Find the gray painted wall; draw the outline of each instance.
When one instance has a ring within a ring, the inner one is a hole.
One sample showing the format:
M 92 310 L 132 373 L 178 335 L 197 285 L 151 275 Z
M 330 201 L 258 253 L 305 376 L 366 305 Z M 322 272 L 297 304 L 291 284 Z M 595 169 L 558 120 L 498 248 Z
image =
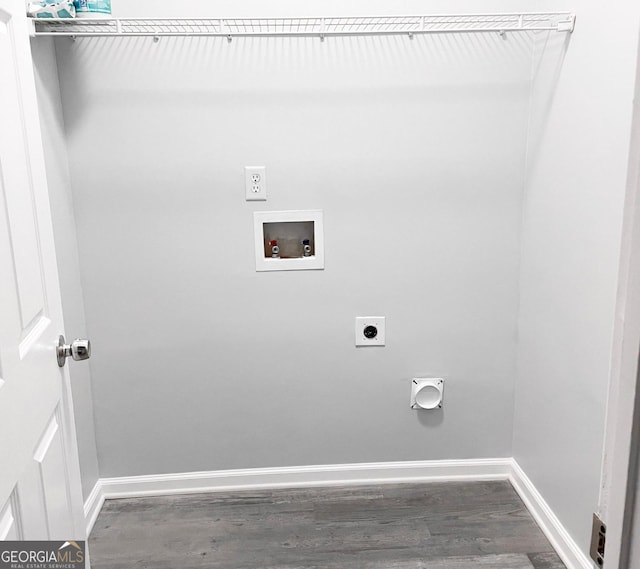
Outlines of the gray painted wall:
M 519 243 L 532 47 L 530 38 L 514 35 L 506 42 L 497 36 L 378 38 L 256 40 L 178 39 L 60 40 L 57 46 L 74 193 L 85 304 L 92 335 L 96 429 L 102 477 L 230 468 L 399 460 L 511 456 Z M 326 269 L 321 272 L 255 273 L 253 246 L 253 210 L 324 209 Z M 409 379 L 420 374 L 447 378 L 444 411 L 420 414 L 409 409 Z M 356 315 L 386 315 L 387 347 L 356 350 L 352 334 Z M 244 202 L 243 166 L 267 165 L 270 200 L 265 204 Z M 414 2 L 406 11 L 435 11 L 443 5 Z M 373 11 L 377 7 L 354 2 L 340 11 Z M 470 2 L 449 4 L 449 10 L 470 10 Z M 154 3 L 153 14 L 163 15 L 163 3 Z M 488 10 L 504 8 L 504 4 L 485 3 Z
M 578 2 L 541 4 L 539 8 L 570 9 L 578 12 L 578 23 L 567 50 L 557 37 L 537 45 L 527 186 L 525 194 L 522 246 L 518 356 L 514 436 L 514 456 L 577 542 L 587 551 L 590 536 L 592 512 L 597 511 L 608 383 L 610 366 L 623 207 L 628 161 L 640 11 L 638 2 L 623 2 L 624 20 L 603 12 L 600 2 Z
M 82 291 L 80 281 L 79 263 L 64 124 L 53 41 L 45 37 L 31 43 L 46 167 L 52 214 L 66 335 L 70 338 L 89 336 L 85 322 Z M 94 425 L 90 367 L 87 361 L 79 365 L 72 365 L 70 371 L 82 483 L 83 497 L 87 498 L 99 477 Z

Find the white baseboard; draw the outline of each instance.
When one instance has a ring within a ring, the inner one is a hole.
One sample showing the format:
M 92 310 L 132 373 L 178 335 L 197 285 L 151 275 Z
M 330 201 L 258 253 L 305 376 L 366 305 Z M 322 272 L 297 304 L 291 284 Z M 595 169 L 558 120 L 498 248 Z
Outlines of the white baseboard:
M 248 469 L 110 478 L 100 479 L 105 499 L 116 498 L 223 491 L 250 490 L 275 488 L 394 483 L 417 481 L 487 480 L 508 479 L 511 469 L 511 459 L 480 459 L 476 460 L 454 460 L 374 463 Z
M 450 481 L 509 480 L 512 485 L 568 569 L 592 569 L 593 565 L 571 537 L 528 477 L 513 458 L 496 459 L 443 460 L 427 461 L 370 463 L 271 468 L 263 468 L 106 478 L 99 480 L 85 504 L 85 518 L 89 535 L 105 499 L 184 494 L 223 491 L 233 491 L 283 488 L 415 482 Z
M 98 480 L 84 504 L 84 511 L 87 539 L 90 534 L 97 518 L 104 503 L 105 497 L 103 492 L 101 480 Z
M 515 460 L 513 460 L 509 480 L 527 508 L 568 569 L 593 569 L 594 565 L 591 561 L 581 550 L 533 484 Z

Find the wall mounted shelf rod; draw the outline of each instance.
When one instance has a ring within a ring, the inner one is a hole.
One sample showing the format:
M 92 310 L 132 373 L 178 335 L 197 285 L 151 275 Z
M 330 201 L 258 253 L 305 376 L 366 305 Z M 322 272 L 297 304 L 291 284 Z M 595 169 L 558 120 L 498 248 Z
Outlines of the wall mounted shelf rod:
M 575 14 L 566 12 L 547 12 L 543 13 L 517 13 L 384 16 L 281 18 L 160 18 L 68 19 L 32 19 L 32 36 L 64 36 L 87 37 L 177 36 L 236 37 L 317 37 L 321 39 L 334 36 L 368 36 L 438 34 L 449 33 L 492 33 L 549 31 L 562 32 L 573 32 L 575 23 Z

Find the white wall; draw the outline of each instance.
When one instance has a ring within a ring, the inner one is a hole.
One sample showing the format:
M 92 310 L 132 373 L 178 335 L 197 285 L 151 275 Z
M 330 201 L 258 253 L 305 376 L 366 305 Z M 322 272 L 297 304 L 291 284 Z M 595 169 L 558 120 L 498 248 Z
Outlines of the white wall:
M 268 3 L 261 0 L 215 0 L 190 6 L 168 0 L 130 0 L 126 2 L 112 1 L 112 9 L 114 17 L 241 17 L 285 17 L 373 15 L 396 14 L 439 14 L 501 12 L 511 12 L 521 10 L 531 10 L 536 0 L 439 0 L 344 0 L 313 0 L 302 3 L 297 0 L 272 0 Z
M 586 552 L 588 548 L 592 512 L 597 511 L 608 381 L 610 366 L 622 219 L 630 135 L 631 116 L 640 14 L 640 4 L 628 0 L 619 5 L 615 15 L 602 9 L 601 2 L 537 3 L 538 8 L 572 9 L 578 14 L 577 26 L 568 47 L 557 41 L 538 44 L 528 160 L 528 178 L 524 204 L 516 398 L 513 454 L 569 531 Z
M 419 38 L 275 39 L 163 39 L 156 45 L 149 39 L 58 40 L 57 47 L 72 174 L 87 317 L 92 336 L 96 426 L 101 476 L 112 476 L 230 468 L 396 460 L 511 456 L 519 243 L 532 46 L 530 37 L 475 36 Z M 324 209 L 326 269 L 321 272 L 256 273 L 253 264 L 253 210 Z M 409 409 L 409 377 L 442 374 L 447 379 L 444 411 L 420 414 Z M 352 342 L 355 315 L 386 315 L 387 347 L 355 350 Z M 242 168 L 256 163 L 268 166 L 269 200 L 266 204 L 244 202 Z M 403 3 L 387 11 L 428 12 L 466 10 L 477 3 Z M 379 11 L 384 3 L 341 3 L 341 12 Z M 156 2 L 143 12 L 159 15 L 179 5 Z M 504 3 L 483 3 L 487 10 L 504 8 Z M 130 3 L 131 16 L 144 3 Z
M 41 127 L 57 254 L 58 269 L 67 339 L 88 336 L 85 320 L 80 274 L 66 141 L 54 46 L 52 40 L 40 38 L 31 42 Z M 83 497 L 87 498 L 99 478 L 89 361 L 71 367 L 70 372 L 82 483 Z

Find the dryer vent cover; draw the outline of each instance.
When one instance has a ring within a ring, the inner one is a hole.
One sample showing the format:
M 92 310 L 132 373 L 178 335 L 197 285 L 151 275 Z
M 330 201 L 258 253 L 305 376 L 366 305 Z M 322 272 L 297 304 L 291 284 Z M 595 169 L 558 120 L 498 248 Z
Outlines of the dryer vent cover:
M 429 410 L 441 408 L 443 403 L 443 398 L 444 380 L 441 378 L 413 378 L 411 381 L 411 409 L 422 409 Z

